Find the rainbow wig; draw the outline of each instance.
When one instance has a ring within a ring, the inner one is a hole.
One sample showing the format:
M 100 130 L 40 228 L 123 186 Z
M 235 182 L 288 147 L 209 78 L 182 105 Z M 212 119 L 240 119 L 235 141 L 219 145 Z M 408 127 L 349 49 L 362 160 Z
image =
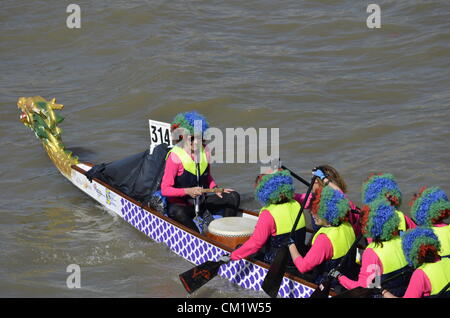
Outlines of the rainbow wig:
M 432 187 L 428 188 L 425 187 L 421 188 L 419 193 L 415 195 L 410 203 L 411 207 L 411 215 L 416 224 L 420 226 L 432 226 L 433 224 L 445 219 L 450 216 L 450 203 L 447 196 L 444 191 L 437 187 Z
M 368 178 L 363 184 L 362 189 L 362 200 L 363 204 L 369 204 L 378 198 L 382 197 L 388 199 L 391 204 L 397 208 L 401 205 L 401 198 L 402 194 L 392 174 L 383 174 L 371 174 Z
M 379 198 L 369 204 L 364 206 L 362 210 L 363 215 L 362 218 L 362 231 L 365 237 L 374 239 L 375 240 L 388 241 L 398 234 L 398 228 L 400 221 L 400 219 L 393 206 L 385 198 Z
M 437 237 L 431 228 L 422 227 L 418 227 L 411 230 L 406 231 L 402 238 L 402 246 L 405 257 L 409 264 L 415 268 L 419 267 L 423 264 L 426 257 L 430 252 L 437 254 L 440 249 L 440 243 Z
M 173 120 L 171 124 L 171 129 L 174 130 L 178 128 L 183 128 L 187 130 L 192 137 L 194 135 L 195 121 L 201 121 L 201 130 L 202 136 L 209 127 L 209 125 L 204 116 L 195 111 L 188 111 L 190 112 L 181 113 L 177 114 Z
M 290 172 L 282 170 L 283 171 L 277 171 L 273 173 L 265 175 L 261 178 L 258 184 L 255 189 L 255 198 L 261 202 L 265 206 L 272 204 L 277 204 L 283 199 L 293 200 L 294 195 L 294 191 L 293 180 L 290 174 Z
M 334 226 L 338 226 L 347 219 L 349 210 L 350 210 L 350 205 L 349 201 L 342 192 L 334 189 L 329 186 L 327 186 L 318 189 L 315 193 L 315 197 L 312 203 L 312 207 L 311 212 L 319 217 L 319 218 L 324 219 L 329 223 Z

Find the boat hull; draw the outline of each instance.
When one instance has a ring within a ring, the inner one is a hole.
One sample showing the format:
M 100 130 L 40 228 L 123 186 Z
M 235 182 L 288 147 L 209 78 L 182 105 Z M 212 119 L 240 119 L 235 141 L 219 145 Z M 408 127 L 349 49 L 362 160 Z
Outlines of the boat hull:
M 76 186 L 107 209 L 112 211 L 138 230 L 156 242 L 166 244 L 170 250 L 197 266 L 207 261 L 217 261 L 221 255 L 232 252 L 229 248 L 197 234 L 159 213 L 148 208 L 141 208 L 139 203 L 96 179 L 91 182 L 84 175 L 92 166 L 81 163 L 73 166 L 69 180 Z M 238 261 L 230 262 L 221 266 L 218 275 L 244 288 L 261 292 L 261 285 L 268 271 L 268 265 L 263 263 L 244 259 Z M 309 286 L 289 277 L 284 277 L 279 292 L 279 296 L 285 298 L 308 298 L 313 291 L 313 286 Z M 256 217 L 250 215 L 245 217 Z

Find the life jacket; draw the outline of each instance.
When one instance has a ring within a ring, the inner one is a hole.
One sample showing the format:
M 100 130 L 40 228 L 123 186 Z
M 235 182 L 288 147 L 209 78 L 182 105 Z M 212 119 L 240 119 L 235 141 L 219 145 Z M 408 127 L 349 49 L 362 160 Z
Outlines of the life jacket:
M 197 175 L 196 162 L 192 158 L 185 150 L 178 146 L 174 146 L 168 153 L 166 157 L 166 160 L 172 152 L 177 155 L 183 166 L 184 170 L 180 176 L 176 176 L 174 182 L 174 188 L 186 188 L 195 187 L 199 186 L 204 188 L 208 188 L 208 177 L 209 173 L 208 164 L 206 153 L 203 147 L 201 147 L 200 156 L 199 168 L 200 172 L 199 185 L 197 179 Z M 181 198 L 187 200 L 191 197 L 186 196 Z
M 442 258 L 441 260 L 434 263 L 425 263 L 420 266 L 419 269 L 423 270 L 427 276 L 430 282 L 431 286 L 431 296 L 436 295 L 450 282 L 450 258 Z
M 432 227 L 433 232 L 435 233 L 439 240 L 441 245 L 441 249 L 439 253 L 440 256 L 443 257 L 450 258 L 450 225 L 445 225 L 447 226 L 439 227 Z
M 350 223 L 345 222 L 338 226 L 322 227 L 317 231 L 312 240 L 312 245 L 320 234 L 325 234 L 332 244 L 333 250 L 333 255 L 331 259 L 323 262 L 315 270 L 317 276 L 316 279 L 316 283 L 320 283 L 323 274 L 330 271 L 331 269 L 336 268 L 343 257 L 345 257 L 356 238 L 353 228 Z M 349 257 L 348 260 L 341 269 L 341 273 L 347 276 L 352 274 L 355 257 Z
M 382 265 L 383 271 L 381 275 L 381 283 L 384 288 L 392 292 L 395 296 L 400 297 L 404 294 L 408 285 L 412 272 L 412 271 L 405 272 L 405 274 L 391 280 L 384 284 L 383 282 L 393 276 L 408 269 L 408 262 L 407 262 L 402 249 L 402 245 L 400 236 L 397 236 L 388 241 L 382 242 L 382 245 L 374 242 L 370 243 L 367 247 L 372 249 L 378 257 Z
M 302 206 L 296 201 L 292 200 L 281 204 L 273 204 L 263 207 L 260 211 L 266 210 L 270 213 L 274 220 L 276 228 L 276 235 L 270 237 L 266 245 L 266 251 L 264 257 L 264 261 L 268 263 L 272 263 L 277 251 L 290 234 L 295 221 Z M 294 233 L 294 241 L 299 251 L 304 250 L 304 243 L 306 231 L 305 215 L 302 213 Z

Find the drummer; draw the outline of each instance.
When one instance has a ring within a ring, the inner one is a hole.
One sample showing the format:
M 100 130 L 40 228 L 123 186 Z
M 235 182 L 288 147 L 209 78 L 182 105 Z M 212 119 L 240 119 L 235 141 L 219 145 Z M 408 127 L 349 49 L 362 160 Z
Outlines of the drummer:
M 166 163 L 164 173 L 161 184 L 161 193 L 168 198 L 168 213 L 169 217 L 179 222 L 185 226 L 199 233 L 199 230 L 193 220 L 196 216 L 195 210 L 194 199 L 200 196 L 200 217 L 206 209 L 213 214 L 223 211 L 223 217 L 236 216 L 240 202 L 240 195 L 232 189 L 226 189 L 205 195 L 201 193 L 202 188 L 218 188 L 216 183 L 211 174 L 209 162 L 210 153 L 206 151 L 203 142 L 203 137 L 205 132 L 209 126 L 204 116 L 194 111 L 177 114 L 171 125 L 172 135 L 176 137 L 181 132 L 178 139 L 174 141 L 175 145 L 169 153 L 166 159 Z M 194 138 L 194 133 L 198 134 L 200 132 L 194 131 L 194 125 L 200 123 L 197 127 L 201 127 L 201 138 Z M 200 176 L 197 182 L 197 167 L 196 163 L 198 164 Z M 199 154 L 199 160 L 195 160 L 197 151 Z
M 288 171 L 277 171 L 270 174 L 258 176 L 255 185 L 255 197 L 264 205 L 260 212 L 259 217 L 252 236 L 239 248 L 231 253 L 231 260 L 240 260 L 261 250 L 268 243 L 267 249 L 264 255 L 264 261 L 268 263 L 272 263 L 276 253 L 277 248 L 281 247 L 289 236 L 301 206 L 294 198 L 294 189 L 292 177 Z M 305 234 L 306 234 L 305 219 L 303 214 L 299 221 L 295 232 L 294 239 L 296 245 L 299 250 L 304 250 Z

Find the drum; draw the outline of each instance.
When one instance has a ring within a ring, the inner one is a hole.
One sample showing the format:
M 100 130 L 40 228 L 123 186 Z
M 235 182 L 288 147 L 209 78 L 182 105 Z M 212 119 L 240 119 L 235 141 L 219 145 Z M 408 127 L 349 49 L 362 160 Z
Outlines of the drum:
M 242 244 L 248 240 L 251 236 L 254 230 L 257 220 L 257 219 L 242 217 L 226 217 L 222 218 L 216 219 L 209 224 L 208 229 L 206 236 L 232 249 L 235 249 L 237 245 Z

